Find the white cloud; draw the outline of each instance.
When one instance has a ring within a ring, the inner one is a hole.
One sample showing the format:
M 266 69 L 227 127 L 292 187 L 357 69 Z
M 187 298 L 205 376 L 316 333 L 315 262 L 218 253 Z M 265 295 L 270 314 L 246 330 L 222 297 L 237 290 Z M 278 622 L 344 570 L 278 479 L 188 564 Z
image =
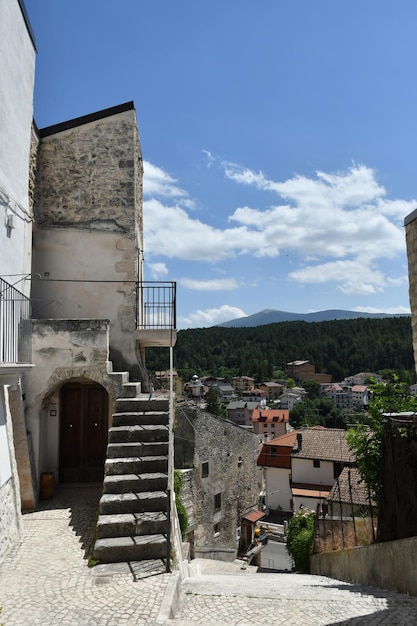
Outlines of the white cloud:
M 148 263 L 147 266 L 151 272 L 151 276 L 154 280 L 158 280 L 163 278 L 167 276 L 168 274 L 168 269 L 165 263 Z
M 291 273 L 290 277 L 299 282 L 312 283 L 335 282 L 344 294 L 358 293 L 369 294 L 383 291 L 386 286 L 399 280 L 380 269 L 380 260 L 393 259 L 405 251 L 403 218 L 416 207 L 417 201 L 389 200 L 385 190 L 378 182 L 372 169 L 362 165 L 352 165 L 347 171 L 334 173 L 317 172 L 315 177 L 295 176 L 283 182 L 271 181 L 261 172 L 256 172 L 235 164 L 222 162 L 222 166 L 227 177 L 232 181 L 277 194 L 278 201 L 276 205 L 265 208 L 238 207 L 228 217 L 230 226 L 224 229 L 215 227 L 189 214 L 187 210 L 190 199 L 187 193 L 177 185 L 177 181 L 157 167 L 148 164 L 147 197 L 154 190 L 144 203 L 145 246 L 148 255 L 199 261 L 216 262 L 241 255 L 250 255 L 260 258 L 276 258 L 283 252 L 292 255 L 292 262 L 297 263 L 301 259 L 314 259 Z M 203 151 L 211 165 L 217 159 L 208 151 Z
M 178 321 L 180 326 L 183 328 L 191 328 L 206 327 L 215 325 L 238 318 L 247 316 L 240 308 L 227 305 L 220 306 L 222 307 L 204 310 L 197 310 L 196 312 L 192 313 L 186 317 L 179 317 Z
M 189 198 L 189 194 L 183 189 L 176 185 L 177 181 L 161 168 L 147 161 L 144 161 L 143 188 L 144 197 L 159 197 L 180 200 L 185 207 L 190 208 L 194 208 L 194 202 Z
M 279 252 L 272 244 L 263 248 L 264 240 L 262 233 L 255 233 L 244 226 L 223 230 L 215 228 L 196 219 L 191 218 L 186 211 L 178 206 L 172 206 L 166 205 L 153 198 L 144 202 L 144 233 L 146 250 L 148 255 L 163 255 L 169 258 L 179 258 L 185 260 L 201 260 L 213 262 L 231 257 L 237 254 L 250 253 L 261 256 L 275 256 Z
M 203 149 L 202 152 L 205 155 L 206 159 L 206 163 L 208 168 L 210 169 L 214 163 L 215 163 L 216 159 L 212 154 L 210 151 Z
M 382 309 L 374 307 L 356 307 L 351 310 L 360 312 L 373 313 L 377 314 L 382 313 L 397 315 L 410 315 L 411 311 L 409 307 L 399 306 L 395 307 L 386 307 Z
M 333 261 L 313 266 L 309 266 L 290 272 L 289 277 L 301 283 L 321 283 L 334 282 L 338 283 L 338 287 L 345 295 L 358 294 L 368 295 L 383 291 L 386 281 L 384 274 L 380 271 L 373 268 L 367 262 L 360 259 L 350 261 Z
M 232 290 L 237 289 L 239 285 L 235 279 L 223 279 L 205 280 L 205 281 L 186 278 L 181 278 L 178 282 L 183 286 L 189 289 L 203 291 L 211 291 Z

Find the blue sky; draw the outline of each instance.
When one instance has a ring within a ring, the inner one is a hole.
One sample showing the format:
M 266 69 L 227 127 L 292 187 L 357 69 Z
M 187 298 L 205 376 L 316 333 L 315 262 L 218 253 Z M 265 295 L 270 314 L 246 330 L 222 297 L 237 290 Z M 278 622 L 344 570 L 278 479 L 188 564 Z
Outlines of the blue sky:
M 209 326 L 268 308 L 294 312 L 340 309 L 397 313 L 410 312 L 403 218 L 417 207 L 417 77 L 417 3 L 413 0 L 234 0 L 151 0 L 25 0 L 38 48 L 34 110 L 39 128 L 129 101 L 135 102 L 145 168 L 144 206 L 146 279 L 178 281 L 178 328 Z

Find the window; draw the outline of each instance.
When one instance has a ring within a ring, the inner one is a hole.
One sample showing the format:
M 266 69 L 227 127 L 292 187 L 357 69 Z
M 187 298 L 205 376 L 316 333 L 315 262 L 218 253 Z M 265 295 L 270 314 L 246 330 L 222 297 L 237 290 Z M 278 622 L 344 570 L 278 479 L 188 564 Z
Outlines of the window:
M 221 509 L 221 493 L 217 493 L 214 497 L 214 507 L 215 511 L 217 511 Z
M 214 536 L 217 537 L 220 535 L 220 523 L 217 523 L 213 525 Z
M 270 447 L 270 455 L 271 457 L 275 457 L 276 455 L 276 448 L 274 447 Z
M 335 479 L 337 479 L 340 475 L 342 471 L 343 467 L 343 466 L 341 462 L 334 462 L 333 467 L 334 480 Z
M 201 468 L 202 474 L 202 478 L 205 478 L 209 476 L 209 462 L 207 461 L 202 463 Z
M 314 459 L 313 462 L 313 467 L 316 468 L 320 468 L 320 460 L 316 459 Z

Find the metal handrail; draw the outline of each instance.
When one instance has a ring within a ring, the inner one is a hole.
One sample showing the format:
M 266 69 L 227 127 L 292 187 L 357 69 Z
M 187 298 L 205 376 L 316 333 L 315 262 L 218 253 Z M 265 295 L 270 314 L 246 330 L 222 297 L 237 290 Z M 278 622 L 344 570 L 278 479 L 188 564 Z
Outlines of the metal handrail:
M 31 362 L 31 338 L 32 334 L 31 319 L 31 311 L 30 300 L 22 293 L 0 277 L 0 364 L 19 364 Z
M 137 283 L 137 327 L 141 329 L 164 330 L 174 330 L 176 327 L 176 282 L 157 282 L 141 281 Z

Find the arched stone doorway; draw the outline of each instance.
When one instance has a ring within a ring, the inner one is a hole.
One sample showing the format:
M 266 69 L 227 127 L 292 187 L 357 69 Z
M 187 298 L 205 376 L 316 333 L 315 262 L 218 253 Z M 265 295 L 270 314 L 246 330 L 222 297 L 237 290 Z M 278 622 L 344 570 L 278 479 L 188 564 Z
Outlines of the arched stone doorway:
M 59 482 L 94 482 L 103 480 L 104 466 L 108 436 L 108 420 L 109 408 L 108 394 L 105 388 L 95 382 L 85 381 L 72 381 L 63 385 L 60 390 L 60 399 L 59 470 Z

